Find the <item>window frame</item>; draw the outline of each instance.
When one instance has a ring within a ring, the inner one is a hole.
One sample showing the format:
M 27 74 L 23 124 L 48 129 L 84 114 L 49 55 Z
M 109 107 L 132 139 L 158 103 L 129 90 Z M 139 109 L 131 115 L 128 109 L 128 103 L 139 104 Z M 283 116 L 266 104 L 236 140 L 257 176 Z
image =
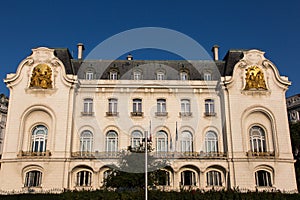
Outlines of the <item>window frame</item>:
M 180 151 L 184 153 L 189 153 L 193 152 L 193 134 L 189 131 L 185 130 L 181 132 L 180 139 Z M 183 134 L 185 134 L 185 133 L 189 135 L 189 136 L 184 137 Z
M 160 98 L 158 99 L 157 100 L 157 113 L 167 113 L 166 99 Z
M 92 152 L 93 148 L 93 136 L 92 132 L 88 130 L 85 130 L 81 132 L 80 139 L 80 152 Z M 85 135 L 83 134 L 89 134 L 89 136 Z
M 75 183 L 76 187 L 91 187 L 92 185 L 92 172 L 88 170 L 84 169 L 85 170 L 81 170 L 76 173 L 76 181 Z
M 166 131 L 161 130 L 156 133 L 155 143 L 156 141 L 155 147 L 156 145 L 156 152 L 160 153 L 167 152 L 168 152 L 168 135 Z
M 212 169 L 214 170 L 209 170 L 206 174 L 206 185 L 209 187 L 222 187 L 223 185 L 222 177 L 222 173 L 219 171 Z
M 41 124 L 37 124 L 39 125 L 35 125 L 31 131 L 31 152 L 46 152 L 47 147 L 48 133 L 48 129 L 45 125 Z M 42 128 L 43 128 L 45 132 L 41 134 L 39 134 L 39 133 Z
M 267 143 L 266 132 L 264 128 L 262 126 L 258 125 L 254 125 L 250 128 L 249 132 L 250 148 L 251 152 L 260 153 L 267 152 L 268 146 L 267 148 Z M 260 134 L 254 135 L 253 136 L 254 132 L 255 132 Z M 254 130 L 255 129 L 257 130 Z
M 110 153 L 114 152 L 118 152 L 118 134 L 117 132 L 113 130 L 109 130 L 106 134 L 105 143 L 105 148 L 106 152 Z M 113 135 L 109 136 L 111 135 L 109 134 L 115 134 Z
M 205 99 L 205 115 L 208 116 L 214 116 L 215 114 L 215 100 L 213 99 Z
M 216 133 L 213 131 L 208 131 L 205 135 L 205 152 L 208 153 L 217 153 L 219 152 L 218 145 L 219 147 L 218 142 L 218 137 L 217 133 Z M 208 135 L 211 134 L 213 135 L 213 137 Z
M 138 98 L 136 98 L 132 100 L 133 109 L 132 112 L 137 113 L 141 113 L 142 111 L 142 99 Z
M 264 169 L 260 169 L 255 171 L 255 181 L 256 187 L 271 187 L 273 186 L 272 173 L 269 171 Z M 261 173 L 263 174 L 258 174 Z M 261 176 L 263 177 L 258 177 Z M 260 179 L 262 178 L 263 180 Z
M 25 176 L 24 187 L 41 187 L 42 183 L 42 181 L 43 173 L 41 171 L 37 170 L 31 170 L 27 172 L 26 172 Z
M 86 115 L 92 115 L 93 113 L 93 99 L 91 98 L 85 98 L 83 101 L 83 114 Z

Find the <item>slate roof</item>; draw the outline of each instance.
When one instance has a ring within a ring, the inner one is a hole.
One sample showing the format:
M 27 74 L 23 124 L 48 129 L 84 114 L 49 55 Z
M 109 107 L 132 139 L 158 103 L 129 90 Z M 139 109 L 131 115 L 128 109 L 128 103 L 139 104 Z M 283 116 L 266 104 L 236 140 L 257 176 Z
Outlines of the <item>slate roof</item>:
M 231 76 L 235 65 L 243 56 L 243 50 L 229 50 L 223 60 L 213 61 L 215 60 L 200 60 L 196 61 L 176 60 L 117 60 L 113 61 L 107 60 L 81 60 L 73 59 L 68 49 L 66 48 L 55 48 L 55 55 L 62 61 L 65 66 L 67 74 L 73 74 L 78 75 L 79 78 L 84 78 L 86 70 L 94 72 L 94 79 L 109 79 L 109 74 L 111 70 L 117 71 L 119 75 L 119 79 L 132 79 L 133 71 L 140 71 L 144 80 L 154 80 L 156 77 L 156 73 L 160 71 L 164 72 L 167 80 L 178 80 L 180 72 L 184 71 L 188 72 L 190 80 L 203 80 L 203 74 L 206 72 L 211 72 L 213 79 L 218 79 L 220 75 L 223 76 Z

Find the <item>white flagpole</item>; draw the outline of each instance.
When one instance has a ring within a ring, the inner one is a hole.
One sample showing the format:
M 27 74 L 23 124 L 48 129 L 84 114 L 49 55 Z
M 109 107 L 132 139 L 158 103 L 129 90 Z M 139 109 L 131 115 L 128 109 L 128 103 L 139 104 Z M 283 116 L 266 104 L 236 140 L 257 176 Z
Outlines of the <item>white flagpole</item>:
M 147 164 L 148 164 L 147 157 L 148 152 L 146 151 L 148 151 L 147 147 L 148 141 L 147 143 L 148 139 L 148 131 L 145 131 L 145 200 L 148 200 L 148 187 L 147 189 L 148 182 L 148 178 L 147 171 L 148 173 Z

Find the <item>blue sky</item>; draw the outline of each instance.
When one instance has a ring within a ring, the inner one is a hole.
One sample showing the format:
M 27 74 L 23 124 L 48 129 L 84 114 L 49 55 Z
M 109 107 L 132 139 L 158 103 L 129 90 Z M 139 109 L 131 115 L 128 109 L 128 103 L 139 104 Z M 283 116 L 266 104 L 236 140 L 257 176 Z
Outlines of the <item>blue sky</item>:
M 209 52 L 214 44 L 218 44 L 220 48 L 220 58 L 223 58 L 229 49 L 247 49 L 256 48 L 266 52 L 265 57 L 271 60 L 278 68 L 281 75 L 288 76 L 292 84 L 287 93 L 287 97 L 300 92 L 300 79 L 298 78 L 300 70 L 300 63 L 297 62 L 300 55 L 300 1 L 296 0 L 283 1 L 259 0 L 243 1 L 239 0 L 227 1 L 215 0 L 211 1 L 189 0 L 159 0 L 143 1 L 139 0 L 133 1 L 129 0 L 123 1 L 87 1 L 79 0 L 65 1 L 51 0 L 37 1 L 33 0 L 19 1 L 0 1 L 0 79 L 4 79 L 7 73 L 15 72 L 19 63 L 31 53 L 31 49 L 39 46 L 54 47 L 65 47 L 76 53 L 77 43 L 81 42 L 85 44 L 85 56 L 89 53 L 96 45 L 113 35 L 130 29 L 142 27 L 161 27 L 176 30 L 194 39 Z M 177 59 L 174 55 L 158 51 L 139 51 L 134 54 L 134 59 Z M 8 94 L 5 84 L 1 80 L 0 85 L 0 93 Z

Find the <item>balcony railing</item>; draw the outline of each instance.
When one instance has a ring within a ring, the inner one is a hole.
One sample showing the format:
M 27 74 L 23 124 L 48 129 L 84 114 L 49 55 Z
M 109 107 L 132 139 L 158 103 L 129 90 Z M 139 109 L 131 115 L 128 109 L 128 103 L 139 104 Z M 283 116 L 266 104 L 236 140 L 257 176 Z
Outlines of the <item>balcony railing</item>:
M 94 112 L 81 112 L 81 115 L 84 116 L 94 116 Z
M 168 112 L 155 112 L 155 115 L 158 116 L 167 116 L 168 114 Z
M 137 116 L 142 117 L 143 116 L 143 112 L 131 112 L 131 116 L 134 116 L 132 117 Z
M 152 152 L 148 154 L 151 155 L 157 158 L 180 159 L 223 159 L 227 157 L 227 154 L 223 152 L 211 152 L 209 153 L 201 152 L 156 152 Z M 77 159 L 113 159 L 120 158 L 122 154 L 119 152 L 83 152 L 77 151 L 79 152 L 73 152 L 71 153 L 71 157 Z
M 107 158 L 108 159 L 115 158 L 119 158 L 120 156 L 120 152 L 87 152 L 79 151 L 77 152 L 72 152 L 71 155 L 72 158 L 81 159 L 97 159 L 99 158 L 103 159 Z
M 270 152 L 272 151 L 261 152 L 257 152 L 249 151 L 247 153 L 246 151 L 246 156 L 251 157 L 262 157 L 264 158 L 269 157 L 273 157 L 275 156 L 275 152 L 274 151 Z
M 49 150 L 42 152 L 36 152 L 28 151 L 24 151 L 20 150 L 17 156 L 17 157 L 22 158 L 47 158 L 51 156 L 51 152 Z
M 188 159 L 186 158 L 193 159 L 215 159 L 226 158 L 227 156 L 228 155 L 224 152 L 187 152 L 154 152 L 152 153 L 154 157 L 163 158 L 176 158 L 180 159 L 181 158 Z
M 119 113 L 117 112 L 106 112 L 106 116 L 118 116 Z
M 216 116 L 216 113 L 214 112 L 205 112 L 204 115 L 207 116 Z
M 187 117 L 192 116 L 192 112 L 179 112 L 179 115 L 182 117 Z

